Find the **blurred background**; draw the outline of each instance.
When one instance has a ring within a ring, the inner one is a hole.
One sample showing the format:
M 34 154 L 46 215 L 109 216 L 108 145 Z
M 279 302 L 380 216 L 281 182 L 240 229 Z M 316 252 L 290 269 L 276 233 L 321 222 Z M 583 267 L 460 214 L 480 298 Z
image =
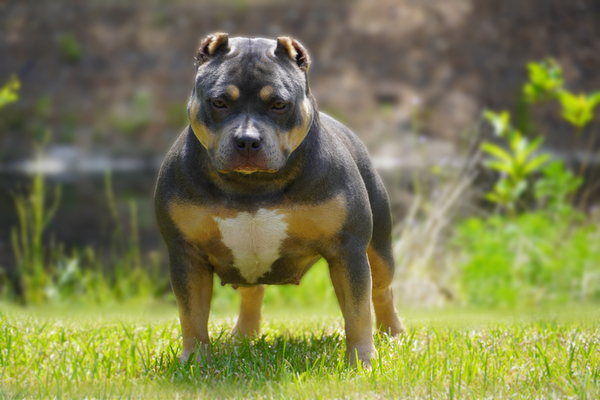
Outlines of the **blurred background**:
M 573 209 L 562 225 L 546 216 L 549 226 L 573 227 L 574 221 L 595 221 L 598 113 L 579 128 L 565 118 L 562 100 L 535 103 L 524 100 L 524 86 L 530 77 L 529 63 L 553 58 L 560 69 L 565 88 L 575 94 L 600 91 L 600 3 L 595 0 L 379 0 L 279 1 L 263 0 L 193 1 L 0 1 L 0 7 L 0 86 L 18 81 L 15 98 L 0 108 L 0 266 L 3 272 L 3 297 L 31 302 L 75 298 L 87 290 L 98 292 L 101 281 L 107 294 L 91 296 L 98 301 L 127 297 L 129 292 L 157 297 L 168 296 L 166 253 L 155 225 L 152 199 L 156 175 L 163 157 L 187 123 L 186 106 L 194 76 L 194 56 L 201 39 L 211 32 L 224 31 L 233 36 L 270 37 L 290 35 L 299 40 L 311 54 L 310 83 L 320 109 L 352 128 L 367 145 L 390 193 L 397 230 L 398 301 L 408 305 L 476 304 L 487 289 L 499 284 L 497 273 L 511 268 L 506 306 L 513 306 L 526 297 L 531 305 L 555 300 L 557 292 L 562 302 L 597 300 L 600 281 L 596 246 L 563 256 L 577 264 L 564 273 L 578 279 L 561 290 L 554 286 L 561 275 L 548 266 L 557 242 L 565 243 L 566 228 L 521 258 L 501 261 L 482 278 L 473 271 L 488 263 L 488 256 L 476 254 L 474 238 L 486 235 L 471 225 L 475 217 L 491 237 L 504 237 L 488 225 L 491 218 L 504 218 L 498 225 L 520 227 L 518 217 L 534 214 L 546 203 L 523 189 L 518 207 L 485 198 L 504 171 L 485 166 L 478 147 L 484 138 L 494 138 L 493 125 L 482 121 L 483 110 L 509 110 L 514 125 L 527 137 L 544 139 L 537 151 L 564 162 L 569 170 L 584 181 L 562 199 Z M 504 253 L 522 254 L 505 241 L 486 251 L 497 259 Z M 587 226 L 574 248 L 589 242 L 599 233 Z M 114 288 L 128 277 L 128 288 Z M 502 145 L 502 132 L 496 131 L 496 142 Z M 524 180 L 534 188 L 533 174 Z M 150 287 L 146 291 L 137 287 L 142 281 Z

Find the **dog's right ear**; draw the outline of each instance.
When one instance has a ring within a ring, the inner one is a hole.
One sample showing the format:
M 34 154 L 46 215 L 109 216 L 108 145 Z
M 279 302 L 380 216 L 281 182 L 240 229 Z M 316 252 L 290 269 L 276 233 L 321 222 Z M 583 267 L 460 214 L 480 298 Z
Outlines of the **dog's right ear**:
M 227 51 L 229 50 L 228 39 L 228 33 L 217 32 L 207 36 L 202 42 L 197 52 L 196 58 L 196 65 L 199 66 L 210 59 L 212 57 L 219 52 Z

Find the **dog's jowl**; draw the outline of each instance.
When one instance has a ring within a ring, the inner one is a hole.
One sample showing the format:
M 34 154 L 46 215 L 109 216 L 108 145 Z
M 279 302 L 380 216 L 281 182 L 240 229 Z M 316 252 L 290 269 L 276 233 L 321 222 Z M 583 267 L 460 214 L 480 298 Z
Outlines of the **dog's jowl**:
M 160 170 L 155 195 L 158 226 L 169 251 L 171 281 L 179 309 L 183 340 L 182 362 L 192 355 L 210 358 L 208 323 L 214 273 L 224 283 L 239 287 L 243 303 L 233 334 L 250 335 L 259 333 L 264 284 L 297 284 L 308 269 L 322 257 L 327 260 L 334 289 L 345 320 L 347 351 L 351 363 L 369 364 L 376 351 L 373 344 L 371 300 L 374 304 L 376 327 L 382 332 L 396 336 L 404 329 L 395 309 L 390 286 L 394 270 L 391 242 L 391 215 L 386 192 L 370 161 L 365 147 L 351 131 L 327 115 L 318 112 L 308 85 L 309 56 L 303 46 L 293 39 L 283 36 L 275 40 L 239 38 L 229 39 L 227 34 L 217 33 L 206 37 L 197 53 L 197 68 L 188 108 L 190 123 L 171 148 Z

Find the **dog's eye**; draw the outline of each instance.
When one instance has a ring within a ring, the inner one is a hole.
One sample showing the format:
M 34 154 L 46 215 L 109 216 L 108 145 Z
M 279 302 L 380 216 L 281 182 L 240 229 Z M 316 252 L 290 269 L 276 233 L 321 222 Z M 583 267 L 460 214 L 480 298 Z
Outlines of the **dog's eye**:
M 288 106 L 285 103 L 281 102 L 275 102 L 272 107 L 272 111 L 273 110 L 281 111 L 283 110 Z
M 224 101 L 220 100 L 216 100 L 212 102 L 212 105 L 217 109 L 224 110 L 222 109 L 227 109 L 227 106 Z

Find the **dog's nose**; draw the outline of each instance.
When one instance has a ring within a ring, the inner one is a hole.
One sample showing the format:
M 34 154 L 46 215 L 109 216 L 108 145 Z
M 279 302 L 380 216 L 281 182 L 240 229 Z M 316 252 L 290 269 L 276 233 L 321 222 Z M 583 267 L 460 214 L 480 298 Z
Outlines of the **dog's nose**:
M 251 133 L 245 133 L 234 139 L 236 149 L 241 153 L 245 155 L 250 155 L 257 152 L 261 146 L 261 141 L 259 136 L 255 134 Z

